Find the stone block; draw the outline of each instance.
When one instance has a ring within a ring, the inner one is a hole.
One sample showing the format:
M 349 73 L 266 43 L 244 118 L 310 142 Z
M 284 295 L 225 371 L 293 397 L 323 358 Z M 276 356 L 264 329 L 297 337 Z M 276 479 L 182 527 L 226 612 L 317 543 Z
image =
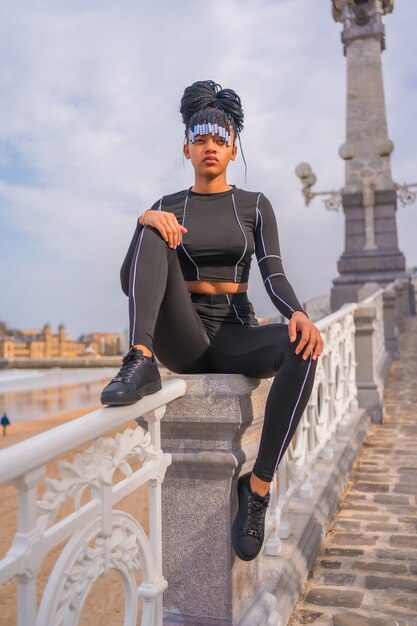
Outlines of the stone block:
M 397 606 L 411 610 L 416 612 L 417 615 L 417 597 L 408 595 L 400 598 L 392 603 L 392 605 Z
M 357 530 L 359 530 L 361 526 L 361 522 L 359 521 L 347 520 L 343 520 L 339 519 L 335 521 L 333 528 L 336 529 Z
M 374 503 L 387 504 L 408 504 L 409 500 L 406 496 L 393 495 L 389 494 L 376 494 L 373 498 Z
M 417 560 L 417 552 L 413 552 L 407 549 L 403 551 L 390 549 L 376 549 L 376 557 L 383 559 L 392 559 L 396 560 L 407 561 L 411 559 L 413 560 Z
M 341 614 L 337 614 L 333 616 L 333 626 L 398 626 L 398 622 L 394 618 L 380 617 L 368 617 L 351 613 L 345 613 Z
M 405 484 L 399 483 L 395 485 L 394 484 L 393 491 L 396 493 L 409 494 L 413 495 L 417 495 L 417 485 L 411 484 Z
M 341 510 L 366 511 L 378 511 L 378 507 L 372 505 L 352 504 L 347 505 L 349 506 L 345 506 L 341 507 Z
M 385 522 L 387 522 L 390 518 L 390 516 L 386 515 L 381 515 L 371 514 L 367 515 L 362 513 L 357 513 L 353 515 L 353 516 L 358 519 L 370 521 Z
M 343 548 L 325 548 L 325 554 L 329 556 L 339 556 L 354 557 L 361 556 L 365 553 L 363 549 Z
M 341 561 L 326 560 L 324 559 L 320 561 L 319 562 L 319 566 L 328 569 L 340 569 L 341 565 Z
M 387 533 L 388 532 L 397 532 L 400 530 L 400 526 L 395 524 L 391 524 L 374 522 L 367 525 L 366 525 L 365 529 L 366 531 L 377 532 Z
M 376 536 L 371 537 L 364 535 L 360 533 L 335 533 L 331 539 L 332 543 L 340 545 L 375 545 L 377 538 Z
M 347 586 L 352 584 L 356 579 L 356 575 L 350 573 L 342 572 L 332 572 L 323 572 L 317 573 L 316 578 L 318 578 L 325 583 L 330 585 L 341 586 Z
M 396 547 L 413 548 L 417 548 L 417 535 L 392 535 L 390 538 L 390 544 Z
M 394 576 L 387 577 L 383 577 L 368 575 L 365 579 L 365 586 L 369 589 L 386 589 L 390 588 L 401 589 L 416 592 L 417 590 L 417 579 L 396 577 Z
M 341 606 L 353 608 L 357 608 L 360 607 L 364 596 L 363 592 L 351 590 L 337 590 L 329 588 L 313 588 L 307 595 L 306 600 L 307 602 L 321 606 Z
M 377 492 L 384 493 L 388 492 L 390 488 L 390 484 L 383 484 L 375 482 L 360 482 L 358 480 L 355 484 L 355 489 L 358 491 L 371 492 Z
M 306 610 L 301 610 L 296 613 L 294 618 L 298 620 L 296 623 L 297 625 L 300 624 L 304 625 L 311 624 L 315 623 L 323 614 L 323 612 L 314 611 Z
M 357 561 L 352 564 L 352 568 L 358 569 L 364 571 L 376 571 L 387 572 L 395 574 L 402 573 L 406 573 L 407 569 L 405 565 L 401 563 L 385 563 L 377 561 Z
M 382 483 L 386 481 L 386 471 L 382 474 L 381 475 L 377 474 L 373 474 L 368 472 L 361 471 L 357 471 L 352 474 L 352 479 L 357 481 L 374 482 L 378 482 Z

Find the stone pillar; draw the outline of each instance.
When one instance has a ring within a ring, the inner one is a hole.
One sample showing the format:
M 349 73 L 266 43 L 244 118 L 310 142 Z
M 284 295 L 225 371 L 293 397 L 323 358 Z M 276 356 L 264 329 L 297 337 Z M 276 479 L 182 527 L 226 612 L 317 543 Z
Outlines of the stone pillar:
M 169 404 L 161 424 L 161 444 L 164 451 L 172 454 L 172 463 L 168 468 L 162 486 L 163 554 L 163 572 L 169 586 L 164 593 L 164 626 L 179 624 L 186 626 L 220 626 L 278 624 L 278 618 L 274 613 L 276 598 L 262 589 L 261 574 L 262 552 L 252 561 L 242 561 L 236 556 L 231 543 L 231 527 L 237 512 L 237 479 L 240 474 L 252 469 L 259 446 L 266 399 L 270 386 L 269 381 L 230 374 L 203 374 L 199 375 L 181 375 L 187 382 L 187 395 Z M 139 424 L 146 429 L 146 423 L 140 419 Z
M 342 202 L 345 215 L 345 249 L 338 262 L 339 276 L 333 280 L 330 299 L 331 311 L 339 309 L 342 304 L 358 300 L 358 291 L 364 282 L 377 282 L 382 288 L 398 277 L 405 277 L 405 257 L 399 249 L 396 223 L 397 193 L 391 174 L 390 157 L 394 145 L 388 136 L 381 58 L 381 53 L 385 48 L 385 28 L 381 18 L 393 10 L 394 0 L 333 0 L 333 19 L 343 24 L 341 38 L 347 62 L 346 142 L 338 152 L 345 160 L 345 185 L 342 196 Z
M 411 279 L 408 285 L 409 293 L 409 310 L 411 315 L 414 316 L 416 315 L 416 295 L 415 284 L 412 278 L 410 277 Z
M 400 357 L 398 337 L 397 329 L 395 321 L 396 299 L 396 290 L 393 288 L 387 289 L 383 292 L 383 312 L 384 328 L 385 346 L 387 350 L 391 355 L 393 359 L 398 360 Z
M 376 353 L 374 323 L 376 316 L 376 311 L 375 306 L 369 305 L 359 305 L 355 312 L 355 348 L 356 370 L 356 381 L 358 392 L 358 404 L 360 408 L 365 408 L 370 415 L 372 422 L 378 423 L 382 423 L 383 415 L 382 390 L 380 390 L 376 381 Z
M 404 285 L 402 281 L 399 280 L 394 282 L 394 291 L 396 296 L 395 309 L 395 323 L 401 333 L 404 332 L 405 325 L 405 321 L 404 319 L 405 315 L 404 310 L 404 300 L 403 295 L 404 289 Z
M 414 285 L 410 278 L 412 278 L 408 276 L 404 279 L 398 279 L 397 281 L 402 287 L 401 296 L 401 301 L 400 305 L 401 311 L 404 317 L 408 317 L 410 314 L 413 315 L 415 314 L 415 306 L 413 309 L 411 302 L 413 301 L 415 305 Z

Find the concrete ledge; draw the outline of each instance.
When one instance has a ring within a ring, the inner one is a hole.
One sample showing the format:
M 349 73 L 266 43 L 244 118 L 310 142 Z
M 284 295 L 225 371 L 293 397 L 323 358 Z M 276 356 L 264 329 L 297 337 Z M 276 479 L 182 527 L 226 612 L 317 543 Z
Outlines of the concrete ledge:
M 371 421 L 370 413 L 363 408 L 352 413 L 349 424 L 335 433 L 332 444 L 325 447 L 326 460 L 318 459 L 311 469 L 312 496 L 306 499 L 293 494 L 286 512 L 292 531 L 290 537 L 282 541 L 282 553 L 277 556 L 268 556 L 262 551 L 256 559 L 245 563 L 236 556 L 231 546 L 230 530 L 237 508 L 236 484 L 238 475 L 252 468 L 258 448 L 266 399 L 271 383 L 233 374 L 183 375 L 187 383 L 187 394 L 169 404 L 161 424 L 161 446 L 172 455 L 172 463 L 168 468 L 162 486 L 163 548 L 163 565 L 168 587 L 164 594 L 163 625 L 204 626 L 286 626 L 318 551 Z M 329 449 L 333 449 L 333 458 L 328 459 Z
M 313 563 L 320 549 L 321 543 L 334 513 L 362 444 L 370 423 L 370 416 L 364 409 L 360 409 L 352 415 L 350 424 L 345 433 L 337 431 L 337 443 L 332 460 L 319 461 L 314 465 L 312 479 L 313 489 L 312 498 L 292 497 L 288 509 L 288 517 L 293 529 L 290 537 L 282 541 L 282 549 L 279 556 L 260 555 L 262 559 L 261 569 L 263 590 L 276 596 L 277 602 L 276 610 L 281 620 L 280 625 L 284 626 L 288 621 L 295 606 Z M 250 622 L 246 620 L 244 626 L 249 626 Z M 257 626 L 256 621 L 252 621 L 253 626 Z
M 262 604 L 263 619 L 256 626 L 267 625 L 275 599 L 263 591 L 260 576 L 260 561 L 256 559 L 248 562 L 239 559 L 231 546 L 231 528 L 237 509 L 237 482 L 239 474 L 252 468 L 259 446 L 266 401 L 270 388 L 270 381 L 251 378 L 240 374 L 213 374 L 180 375 L 187 383 L 187 393 L 169 404 L 161 423 L 161 448 L 172 455 L 172 463 L 167 469 L 161 489 L 163 526 L 162 541 L 163 572 L 168 584 L 163 601 L 163 626 L 181 624 L 185 626 L 231 626 L 239 623 L 240 616 L 246 612 L 256 597 L 258 605 Z M 144 418 L 138 418 L 138 423 L 146 428 Z

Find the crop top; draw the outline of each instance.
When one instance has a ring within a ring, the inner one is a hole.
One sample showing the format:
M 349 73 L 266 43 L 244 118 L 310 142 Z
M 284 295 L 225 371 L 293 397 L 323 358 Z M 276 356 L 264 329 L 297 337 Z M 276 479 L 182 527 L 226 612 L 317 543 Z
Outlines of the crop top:
M 161 210 L 174 213 L 179 223 L 187 228 L 187 232 L 181 235 L 181 243 L 176 249 L 184 279 L 232 282 L 237 283 L 248 282 L 252 256 L 255 252 L 265 288 L 276 308 L 289 320 L 295 309 L 306 313 L 297 298 L 284 272 L 280 249 L 276 218 L 270 202 L 262 193 L 243 190 L 233 185 L 232 189 L 224 192 L 208 194 L 197 193 L 188 189 L 164 196 L 152 205 L 151 210 Z M 129 290 L 129 270 L 137 238 L 144 226 L 138 223 L 120 272 L 122 291 L 128 296 Z

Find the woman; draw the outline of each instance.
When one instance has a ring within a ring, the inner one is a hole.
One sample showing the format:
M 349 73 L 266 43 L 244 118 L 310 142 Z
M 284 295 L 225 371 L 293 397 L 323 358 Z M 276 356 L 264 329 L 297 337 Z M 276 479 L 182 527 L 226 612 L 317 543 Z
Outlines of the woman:
M 232 90 L 223 88 L 212 81 L 199 81 L 185 89 L 180 108 L 185 126 L 184 156 L 191 161 L 195 171 L 195 182 L 192 187 L 163 197 L 141 215 L 121 270 L 122 290 L 129 296 L 130 346 L 119 372 L 102 391 L 101 403 L 111 405 L 131 403 L 162 388 L 155 356 L 169 369 L 178 373 L 238 373 L 257 378 L 274 378 L 267 400 L 258 455 L 252 471 L 238 477 L 239 508 L 232 530 L 232 542 L 236 553 L 243 561 L 255 558 L 261 549 L 264 536 L 264 518 L 270 497 L 269 488 L 275 472 L 298 424 L 312 390 L 318 357 L 323 351 L 323 342 L 320 333 L 305 313 L 285 275 L 281 259 L 276 220 L 271 204 L 262 193 L 245 191 L 227 183 L 226 174 L 228 163 L 237 157 L 236 139 L 243 128 L 243 112 L 239 96 Z M 253 252 L 255 252 L 266 289 L 277 309 L 289 319 L 288 325 L 281 323 L 259 325 L 247 295 L 249 271 Z

